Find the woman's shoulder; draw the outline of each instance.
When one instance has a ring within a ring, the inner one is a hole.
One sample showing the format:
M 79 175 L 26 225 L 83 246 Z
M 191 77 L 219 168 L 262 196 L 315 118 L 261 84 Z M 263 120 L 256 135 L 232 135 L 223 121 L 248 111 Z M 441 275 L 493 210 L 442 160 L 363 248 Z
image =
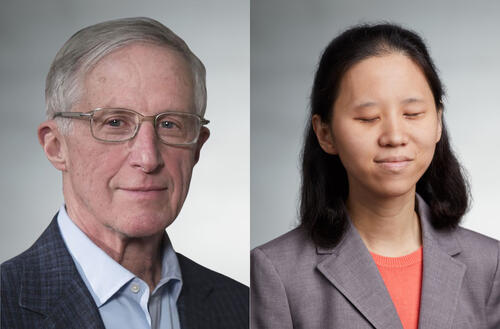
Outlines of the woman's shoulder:
M 457 227 L 455 235 L 461 250 L 461 257 L 468 261 L 485 265 L 489 263 L 495 267 L 498 265 L 497 263 L 500 257 L 500 241 L 463 227 Z
M 252 257 L 265 257 L 276 266 L 289 264 L 305 262 L 315 259 L 317 255 L 315 246 L 308 232 L 300 226 L 262 245 L 257 247 L 252 250 Z
M 485 283 L 484 290 L 484 294 L 487 294 L 492 285 L 495 280 L 500 277 L 500 242 L 494 239 L 482 234 L 463 227 L 459 227 L 452 231 L 435 231 L 434 236 L 437 240 L 442 250 L 446 252 L 457 261 L 466 266 L 466 282 L 472 283 L 477 282 L 481 282 Z M 425 258 L 425 243 L 424 245 L 424 260 Z
M 283 253 L 281 252 L 296 250 L 305 248 L 314 248 L 314 245 L 307 232 L 305 229 L 300 226 L 282 235 L 277 237 L 270 241 L 260 246 L 255 248 L 254 250 L 258 249 L 268 254 Z
M 440 248 L 464 263 L 470 268 L 478 266 L 488 272 L 492 270 L 496 270 L 500 255 L 500 242 L 492 238 L 482 234 L 460 226 L 452 230 L 442 229 L 444 230 L 434 228 L 432 224 L 431 216 L 429 207 L 425 201 L 417 194 L 419 214 L 421 218 L 421 223 L 423 238 L 437 241 Z
M 500 241 L 475 231 L 462 227 L 458 227 L 455 234 L 462 249 L 463 250 L 480 251 L 491 252 L 497 254 L 500 242 Z

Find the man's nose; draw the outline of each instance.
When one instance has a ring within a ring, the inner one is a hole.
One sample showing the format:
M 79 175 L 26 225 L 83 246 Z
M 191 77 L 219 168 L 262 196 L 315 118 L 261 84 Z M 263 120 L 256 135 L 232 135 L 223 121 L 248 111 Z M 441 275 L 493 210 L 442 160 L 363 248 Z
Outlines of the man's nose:
M 390 146 L 388 147 L 405 146 L 408 142 L 408 137 L 404 120 L 404 118 L 394 115 L 386 118 L 381 126 L 382 130 L 379 139 L 379 145 L 385 147 Z
M 130 162 L 132 166 L 142 170 L 144 173 L 153 173 L 165 165 L 160 150 L 160 142 L 156 135 L 153 123 L 149 121 L 143 121 L 136 135 L 130 142 L 131 146 Z

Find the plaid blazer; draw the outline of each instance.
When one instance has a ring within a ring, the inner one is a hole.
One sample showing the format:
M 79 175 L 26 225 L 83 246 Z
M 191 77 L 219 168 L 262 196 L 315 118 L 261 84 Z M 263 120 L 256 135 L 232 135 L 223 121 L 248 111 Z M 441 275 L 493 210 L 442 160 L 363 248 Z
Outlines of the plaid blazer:
M 23 253 L 1 265 L 1 328 L 6 329 L 29 328 L 59 328 L 63 329 L 80 328 L 105 329 L 99 312 L 91 295 L 78 272 L 62 238 L 57 222 L 57 215 L 33 246 Z M 247 287 L 229 278 L 203 267 L 178 253 L 183 280 L 183 286 L 178 302 L 178 309 L 182 329 L 209 328 L 248 328 L 249 324 L 248 310 L 249 296 Z

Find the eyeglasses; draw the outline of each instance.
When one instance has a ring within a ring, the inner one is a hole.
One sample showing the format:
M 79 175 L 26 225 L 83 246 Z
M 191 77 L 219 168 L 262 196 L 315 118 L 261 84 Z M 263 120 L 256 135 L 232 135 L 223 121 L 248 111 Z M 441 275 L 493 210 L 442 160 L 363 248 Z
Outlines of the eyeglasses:
M 54 114 L 53 118 L 57 117 L 83 119 L 90 119 L 90 127 L 92 136 L 98 140 L 106 142 L 121 142 L 133 139 L 136 135 L 143 121 L 147 120 L 152 121 L 157 136 L 164 144 L 177 146 L 188 145 L 196 143 L 198 139 L 201 127 L 209 123 L 209 121 L 196 114 L 181 112 L 163 112 L 153 116 L 145 116 L 132 110 L 125 109 L 103 108 L 98 108 L 89 112 L 58 112 Z

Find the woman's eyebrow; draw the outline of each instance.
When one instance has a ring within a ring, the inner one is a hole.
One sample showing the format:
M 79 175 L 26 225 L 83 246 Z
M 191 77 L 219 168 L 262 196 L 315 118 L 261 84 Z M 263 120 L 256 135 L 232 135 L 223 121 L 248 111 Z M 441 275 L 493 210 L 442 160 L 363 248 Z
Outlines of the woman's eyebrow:
M 373 107 L 378 105 L 378 103 L 374 101 L 366 101 L 368 102 L 363 102 L 356 104 L 355 103 L 352 107 L 353 110 L 361 110 Z M 424 101 L 422 98 L 414 97 L 410 97 L 405 99 L 400 102 L 403 105 L 405 105 L 417 103 L 424 103 Z
M 414 97 L 410 97 L 410 98 L 405 99 L 400 103 L 402 104 L 406 104 L 419 103 L 423 103 L 424 101 L 423 99 Z
M 369 101 L 367 102 L 363 102 L 358 104 L 354 104 L 353 109 L 357 110 L 358 109 L 363 109 L 372 107 L 377 105 L 377 103 L 373 101 Z

